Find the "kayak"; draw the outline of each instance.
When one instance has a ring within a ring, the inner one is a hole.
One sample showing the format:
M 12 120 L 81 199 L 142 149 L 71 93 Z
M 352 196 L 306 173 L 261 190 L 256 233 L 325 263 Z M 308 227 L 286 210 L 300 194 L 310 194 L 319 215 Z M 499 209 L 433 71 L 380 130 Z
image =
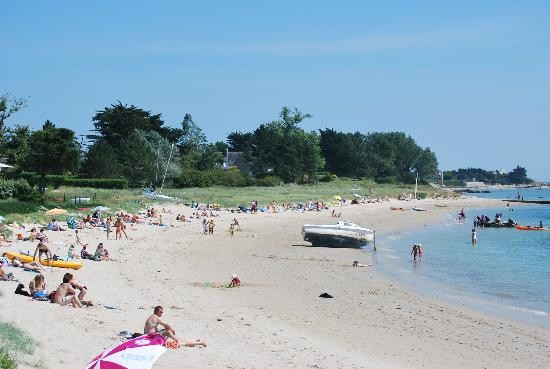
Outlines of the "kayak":
M 49 266 L 53 267 L 73 269 L 79 269 L 82 267 L 82 263 L 69 261 L 57 260 L 55 261 L 51 259 L 49 265 L 46 259 L 39 259 L 40 263 L 45 266 Z M 5 252 L 3 255 L 10 260 L 17 257 L 21 259 L 22 262 L 27 263 L 33 261 L 33 257 L 28 255 L 19 254 L 14 252 Z
M 404 211 L 405 209 L 401 207 L 390 207 L 391 210 L 397 210 Z
M 525 226 L 519 225 L 515 225 L 514 227 L 519 230 L 533 230 L 537 231 L 548 230 L 548 229 L 543 227 Z

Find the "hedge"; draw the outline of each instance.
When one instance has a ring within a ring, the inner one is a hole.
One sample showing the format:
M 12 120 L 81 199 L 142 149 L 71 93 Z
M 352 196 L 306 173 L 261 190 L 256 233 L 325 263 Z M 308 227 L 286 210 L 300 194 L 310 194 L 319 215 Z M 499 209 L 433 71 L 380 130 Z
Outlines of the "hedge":
M 57 188 L 61 186 L 84 187 L 102 188 L 111 189 L 124 189 L 128 188 L 128 181 L 125 179 L 93 179 L 79 178 L 63 175 L 46 175 L 46 187 L 50 187 Z M 20 176 L 33 186 L 39 186 L 40 182 L 40 175 L 32 172 L 23 172 Z
M 208 187 L 217 185 L 221 186 L 238 187 L 245 187 L 253 184 L 253 180 L 249 177 L 242 174 L 239 170 L 231 169 L 227 170 L 219 169 L 211 169 L 203 171 L 192 169 L 187 169 L 182 171 L 182 172 L 178 177 L 174 178 L 174 187 L 180 188 L 199 187 Z
M 14 198 L 20 201 L 27 201 L 42 202 L 44 199 L 42 194 L 38 191 L 29 185 L 27 181 L 23 179 L 17 180 L 0 180 L 0 199 Z
M 70 178 L 66 178 L 62 184 L 66 186 L 77 187 L 90 187 L 94 188 L 117 189 L 124 189 L 128 188 L 128 180 L 124 179 L 92 179 Z

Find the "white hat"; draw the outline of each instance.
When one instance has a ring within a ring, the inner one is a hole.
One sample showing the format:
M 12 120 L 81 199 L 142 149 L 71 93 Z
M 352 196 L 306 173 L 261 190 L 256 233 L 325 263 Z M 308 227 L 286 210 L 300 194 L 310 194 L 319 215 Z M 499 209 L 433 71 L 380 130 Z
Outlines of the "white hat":
M 418 246 L 422 246 L 422 244 L 420 243 L 418 243 Z
M 237 274 L 232 274 L 232 278 L 237 278 Z

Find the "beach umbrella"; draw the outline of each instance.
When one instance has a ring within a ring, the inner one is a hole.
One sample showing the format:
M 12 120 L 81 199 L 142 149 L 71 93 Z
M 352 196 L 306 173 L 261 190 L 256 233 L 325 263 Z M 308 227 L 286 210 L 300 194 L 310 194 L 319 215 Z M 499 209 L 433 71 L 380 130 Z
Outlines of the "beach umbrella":
M 342 199 L 342 197 L 338 195 L 334 196 L 335 199 L 339 201 L 343 200 Z
M 100 212 L 98 213 L 110 211 L 111 209 L 107 207 L 103 206 L 98 206 L 94 208 L 93 207 L 92 212 Z
M 117 346 L 107 349 L 88 363 L 85 369 L 150 369 L 157 360 L 166 350 L 164 346 L 165 342 L 164 338 L 158 334 L 152 335 L 144 335 L 125 342 Z
M 67 210 L 62 209 L 58 208 L 54 208 L 47 211 L 46 212 L 47 215 L 60 215 L 67 214 Z

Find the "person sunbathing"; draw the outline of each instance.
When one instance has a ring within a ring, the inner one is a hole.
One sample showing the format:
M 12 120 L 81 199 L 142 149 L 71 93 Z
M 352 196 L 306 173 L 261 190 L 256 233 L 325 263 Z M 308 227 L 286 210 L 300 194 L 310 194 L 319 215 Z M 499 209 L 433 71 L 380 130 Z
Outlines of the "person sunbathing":
M 67 254 L 67 258 L 68 260 L 75 259 L 75 258 L 78 259 L 80 258 L 80 256 L 76 250 L 75 251 L 75 246 L 71 244 L 68 250 Z
M 154 309 L 154 313 L 150 316 L 147 319 L 144 326 L 144 334 L 159 334 L 165 337 L 174 340 L 178 346 L 179 344 L 179 339 L 175 336 L 175 331 L 172 326 L 165 322 L 160 319 L 163 313 L 163 306 L 156 306 Z M 184 341 L 184 346 L 188 347 L 192 347 L 196 346 L 205 347 L 207 346 L 206 342 L 199 339 L 193 340 Z M 159 325 L 163 327 L 159 330 Z
M 45 279 L 43 275 L 42 274 L 38 274 L 30 281 L 29 286 L 29 291 L 31 296 L 33 297 L 41 295 L 47 295 L 46 288 Z
M 100 243 L 96 249 L 93 258 L 96 261 L 108 261 L 110 260 L 108 251 L 105 249 L 104 248 L 103 243 Z
M 0 265 L 0 281 L 9 281 L 10 279 L 8 274 L 7 274 L 3 268 L 3 264 L 1 262 Z
M 58 287 L 55 293 L 54 302 L 62 306 L 65 306 L 70 304 L 74 307 L 82 308 L 82 305 L 80 301 L 77 296 L 76 290 L 70 285 L 70 279 L 66 274 L 63 278 L 63 282 Z
M 24 263 L 19 257 L 15 257 L 12 261 L 12 266 L 15 267 L 20 267 L 26 270 L 37 271 L 37 272 L 44 269 L 40 263 L 36 261 L 33 261 L 28 263 Z
M 77 281 L 71 273 L 67 273 L 63 276 L 64 280 L 68 280 L 68 283 L 76 290 L 80 291 L 77 297 L 82 304 L 86 306 L 93 306 L 93 304 L 91 300 L 84 300 L 84 298 L 88 290 L 86 286 Z

